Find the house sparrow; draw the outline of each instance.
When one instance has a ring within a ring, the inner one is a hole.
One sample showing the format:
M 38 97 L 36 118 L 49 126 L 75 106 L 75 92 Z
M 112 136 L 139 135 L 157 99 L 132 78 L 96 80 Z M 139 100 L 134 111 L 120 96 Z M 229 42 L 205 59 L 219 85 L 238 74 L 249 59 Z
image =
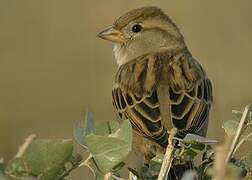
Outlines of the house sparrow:
M 156 7 L 143 7 L 131 11 L 118 18 L 112 26 L 97 35 L 101 38 L 110 41 L 114 43 L 114 53 L 118 68 L 115 78 L 113 90 L 112 91 L 113 103 L 120 117 L 129 119 L 134 129 L 137 133 L 164 148 L 167 146 L 168 132 L 173 126 L 179 130 L 177 136 L 182 138 L 188 133 L 192 133 L 205 136 L 207 131 L 208 117 L 210 108 L 212 101 L 212 88 L 211 83 L 201 65 L 192 56 L 187 48 L 183 37 L 178 28 L 166 14 L 160 9 Z

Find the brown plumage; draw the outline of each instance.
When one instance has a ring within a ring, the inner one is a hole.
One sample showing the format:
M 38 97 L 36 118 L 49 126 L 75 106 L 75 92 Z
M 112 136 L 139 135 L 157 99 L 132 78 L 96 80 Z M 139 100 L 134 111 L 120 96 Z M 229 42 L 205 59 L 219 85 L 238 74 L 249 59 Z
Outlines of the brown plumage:
M 101 38 L 114 42 L 114 49 L 115 57 L 119 66 L 115 79 L 115 83 L 112 91 L 113 103 L 120 117 L 129 119 L 137 133 L 166 148 L 168 135 L 167 131 L 174 126 L 179 130 L 178 136 L 182 137 L 187 133 L 194 133 L 205 136 L 206 135 L 209 111 L 212 101 L 212 88 L 211 83 L 201 65 L 194 59 L 184 43 L 184 39 L 178 28 L 164 12 L 156 7 L 143 7 L 129 12 L 118 18 L 112 26 L 99 34 Z
M 120 117 L 124 116 L 131 120 L 133 127 L 144 136 L 153 140 L 164 146 L 167 141 L 167 132 L 168 124 L 175 126 L 180 130 L 180 134 L 183 134 L 187 132 L 196 133 L 203 135 L 200 130 L 207 121 L 208 114 L 212 100 L 211 92 L 212 92 L 211 84 L 199 63 L 193 59 L 190 53 L 186 50 L 174 51 L 166 51 L 156 52 L 152 54 L 148 54 L 133 60 L 121 66 L 116 74 L 115 83 L 112 93 L 114 105 Z M 160 108 L 160 101 L 158 97 L 158 89 L 160 85 L 167 86 L 169 97 L 170 107 L 166 107 L 171 110 L 171 122 L 163 122 L 161 117 Z

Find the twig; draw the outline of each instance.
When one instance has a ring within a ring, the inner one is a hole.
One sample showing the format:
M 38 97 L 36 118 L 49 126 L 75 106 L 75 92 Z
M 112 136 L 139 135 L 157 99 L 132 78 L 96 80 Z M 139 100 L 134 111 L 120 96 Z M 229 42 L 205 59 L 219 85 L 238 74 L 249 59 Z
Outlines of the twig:
M 252 105 L 247 105 L 245 108 L 242 116 L 238 127 L 235 135 L 230 149 L 227 156 L 226 161 L 227 163 L 229 160 L 232 156 L 234 152 L 236 146 L 240 137 L 245 123 L 248 115 L 251 109 Z
M 64 180 L 65 177 L 69 176 L 72 171 L 78 168 L 80 163 L 81 163 L 82 159 L 82 156 L 80 154 L 76 154 L 74 157 L 73 155 L 69 161 L 70 164 L 71 162 L 71 166 L 68 170 L 65 165 L 64 167 L 63 171 L 64 170 L 56 179 L 57 180 Z
M 92 154 L 90 153 L 86 160 L 82 162 L 79 166 L 79 167 L 83 166 L 87 166 L 89 161 L 93 158 Z
M 27 149 L 33 141 L 37 136 L 36 134 L 32 134 L 26 138 L 24 143 L 20 146 L 18 151 L 15 157 L 16 158 L 21 158 Z
M 95 170 L 91 167 L 89 163 L 90 161 L 93 157 L 91 153 L 90 153 L 86 160 L 81 163 L 78 167 L 85 166 L 89 168 L 93 174 L 95 177 L 96 175 Z
M 174 149 L 173 138 L 177 132 L 177 129 L 176 128 L 172 128 L 172 129 L 169 135 L 168 144 L 164 158 L 161 168 L 158 178 L 158 180 L 166 180 L 171 166 L 172 165 L 173 157 Z
M 72 171 L 78 168 L 78 165 L 74 165 L 69 169 L 67 170 L 59 176 L 56 180 L 64 180 L 65 177 L 69 176 Z
M 239 148 L 245 141 L 250 140 L 248 139 L 252 137 L 252 133 L 250 133 L 247 135 L 239 141 L 239 142 L 236 146 L 233 152 L 234 155 Z
M 214 171 L 213 180 L 224 180 L 226 175 L 226 169 L 228 161 L 224 161 L 227 159 L 228 152 L 230 148 L 232 141 L 232 136 L 227 136 L 225 141 L 224 145 L 217 147 L 216 150 L 214 166 Z

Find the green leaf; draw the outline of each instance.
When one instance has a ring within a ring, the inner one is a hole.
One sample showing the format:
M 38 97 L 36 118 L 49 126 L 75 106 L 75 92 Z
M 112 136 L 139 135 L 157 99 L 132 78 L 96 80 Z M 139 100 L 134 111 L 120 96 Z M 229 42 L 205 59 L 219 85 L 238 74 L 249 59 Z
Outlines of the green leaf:
M 239 124 L 239 122 L 235 120 L 229 120 L 225 122 L 224 123 L 222 127 L 223 128 L 224 128 L 226 134 L 230 136 L 235 134 L 238 126 Z
M 107 136 L 110 134 L 114 133 L 120 126 L 120 123 L 117 121 L 108 121 L 106 122 L 100 122 L 95 124 L 95 133 L 96 135 Z
M 198 151 L 196 151 L 193 149 L 186 149 L 184 153 L 185 155 L 191 157 L 189 158 L 193 159 L 198 155 Z
M 210 161 L 214 158 L 214 152 L 213 148 L 209 145 L 207 145 L 203 153 L 202 160 L 205 161 L 207 160 Z
M 202 152 L 204 150 L 205 146 L 205 144 L 198 142 L 194 142 L 190 144 L 192 145 L 189 147 L 195 151 Z
M 155 163 L 162 164 L 164 158 L 164 154 L 158 154 L 153 158 L 152 158 L 151 162 Z
M 38 178 L 31 176 L 25 175 L 21 177 L 14 177 L 10 179 L 13 180 L 38 180 L 39 179 L 40 180 L 40 178 Z M 9 178 L 7 179 L 9 180 Z M 0 180 L 2 180 L 1 178 Z
M 25 170 L 27 169 L 23 166 L 22 159 L 20 158 L 15 158 L 11 160 L 10 159 L 10 163 L 9 161 L 5 170 L 5 173 L 8 175 L 16 176 L 20 176 L 27 175 L 27 171 L 29 170 Z
M 116 172 L 120 170 L 125 166 L 125 162 L 121 162 L 118 164 L 114 167 L 113 166 L 112 172 Z
M 243 112 L 235 110 L 232 110 L 232 114 L 234 115 L 236 121 L 237 120 L 239 123 L 242 117 L 243 113 Z M 248 114 L 245 124 L 250 124 L 251 126 L 252 120 L 252 112 L 251 110 Z
M 195 141 L 196 142 L 202 143 L 205 144 L 214 144 L 218 142 L 215 140 L 210 140 L 204 137 L 194 134 L 192 134 L 188 133 L 182 141 L 185 142 L 186 142 L 190 143 Z
M 149 167 L 152 171 L 159 171 L 161 168 L 164 157 L 164 154 L 158 154 L 153 158 L 152 158 L 150 162 Z
M 8 164 L 6 168 L 6 173 L 9 175 L 19 176 L 24 175 L 32 175 L 37 177 L 39 176 L 41 180 L 54 180 L 57 176 L 60 171 L 64 168 L 64 165 L 71 157 L 73 149 L 73 145 L 72 140 L 36 140 L 32 142 L 32 143 L 25 152 L 22 157 L 11 160 Z
M 95 180 L 104 180 L 105 175 L 98 171 L 96 171 L 95 177 L 96 175 Z
M 132 136 L 132 128 L 130 122 L 126 119 L 120 126 L 120 128 L 113 133 L 107 136 L 104 136 L 93 134 L 86 136 L 86 142 L 88 149 L 91 153 L 97 165 L 99 170 L 104 174 L 105 174 L 110 171 L 124 159 L 125 159 L 128 154 L 131 150 Z
M 79 124 L 75 125 L 74 130 L 73 129 L 74 136 L 77 142 L 85 148 L 87 148 L 86 145 L 86 136 L 90 134 L 95 132 L 94 122 L 93 120 L 93 116 L 91 112 L 87 110 L 86 113 L 85 118 L 82 125 L 80 122 Z
M 179 144 L 182 148 L 177 151 L 175 151 L 175 155 L 177 159 L 181 159 L 183 157 L 186 160 L 190 159 L 194 159 L 199 153 L 204 153 L 206 147 L 210 145 L 208 144 L 214 144 L 218 142 L 215 140 L 210 140 L 198 135 L 192 134 L 187 134 L 185 138 L 181 140 Z M 182 157 L 180 157 L 181 155 Z
M 241 118 L 243 114 L 243 112 L 236 110 L 232 110 L 232 114 L 234 115 L 235 119 L 235 120 L 240 121 Z

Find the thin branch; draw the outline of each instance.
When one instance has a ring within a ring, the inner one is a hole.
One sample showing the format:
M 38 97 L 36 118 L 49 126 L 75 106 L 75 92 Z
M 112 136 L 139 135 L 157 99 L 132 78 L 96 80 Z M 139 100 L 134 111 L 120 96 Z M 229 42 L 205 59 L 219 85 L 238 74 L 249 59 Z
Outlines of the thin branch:
M 239 148 L 245 141 L 250 140 L 248 139 L 252 137 L 252 133 L 251 133 L 247 135 L 241 139 L 235 148 L 233 152 L 234 155 Z
M 247 105 L 245 108 L 242 116 L 238 127 L 232 143 L 230 150 L 229 149 L 228 155 L 226 159 L 227 163 L 229 160 L 232 156 L 234 152 L 236 146 L 240 137 L 245 123 L 248 115 L 251 109 L 252 105 Z
M 172 128 L 172 129 L 169 135 L 168 144 L 164 158 L 161 168 L 158 178 L 158 180 L 166 180 L 170 169 L 172 164 L 173 158 L 174 149 L 173 138 L 177 132 L 177 129 L 176 128 Z
M 90 161 L 90 159 L 91 161 L 93 157 L 91 153 L 90 153 L 86 160 L 81 163 L 78 167 L 85 166 L 89 168 L 93 174 L 95 177 L 96 175 L 95 170 L 91 167 L 89 163 Z
M 71 163 L 71 167 L 67 169 L 66 165 L 65 167 L 64 165 L 64 171 L 55 179 L 58 180 L 64 180 L 66 176 L 67 177 L 68 177 L 72 171 L 78 168 L 80 163 L 81 163 L 82 159 L 82 156 L 79 154 L 74 155 L 76 156 L 72 156 L 71 160 L 69 160 L 69 163 Z
M 213 180 L 221 180 L 225 179 L 226 175 L 226 169 L 228 162 L 229 161 L 226 161 L 228 154 L 228 152 L 230 148 L 232 142 L 232 138 L 231 136 L 227 136 L 225 141 L 224 145 L 217 147 L 216 148 L 215 160 L 214 165 L 214 169 Z
M 82 162 L 79 166 L 79 167 L 83 166 L 87 166 L 89 161 L 93 158 L 92 154 L 90 153 L 86 160 Z
M 69 176 L 72 171 L 78 168 L 78 165 L 74 165 L 69 169 L 67 170 L 56 179 L 57 180 L 64 180 L 65 177 Z
M 27 149 L 33 141 L 37 136 L 36 134 L 32 134 L 26 138 L 24 143 L 20 146 L 18 151 L 16 155 L 15 154 L 15 158 L 21 158 Z

